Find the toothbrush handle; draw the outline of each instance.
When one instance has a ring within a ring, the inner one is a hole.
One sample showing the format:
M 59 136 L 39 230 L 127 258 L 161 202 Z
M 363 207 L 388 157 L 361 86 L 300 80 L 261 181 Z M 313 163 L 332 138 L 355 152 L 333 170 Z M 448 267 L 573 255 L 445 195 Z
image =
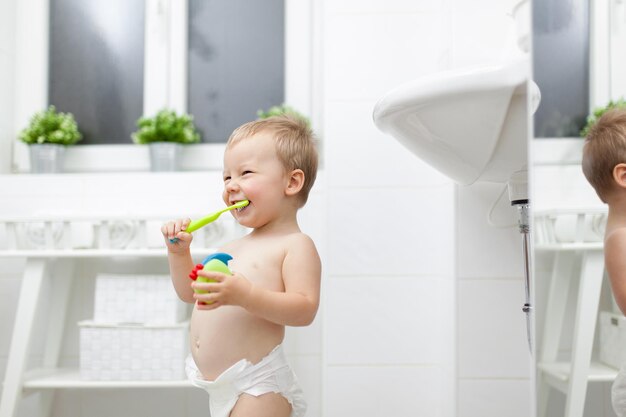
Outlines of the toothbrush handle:
M 213 214 L 200 219 L 191 221 L 185 230 L 186 233 L 191 233 L 208 224 L 214 221 L 219 217 L 221 213 Z M 170 243 L 176 243 L 178 240 L 178 238 L 169 239 Z
M 196 220 L 191 221 L 189 225 L 187 227 L 185 231 L 189 233 L 193 232 L 197 230 L 202 227 L 203 227 L 217 219 L 221 213 L 219 214 L 215 214 Z
M 244 207 L 249 204 L 249 200 L 244 200 L 233 205 L 200 219 L 190 222 L 185 231 L 190 233 L 216 220 L 223 213 L 230 210 L 242 207 Z M 169 239 L 170 243 L 174 243 L 178 241 L 177 237 L 172 239 Z

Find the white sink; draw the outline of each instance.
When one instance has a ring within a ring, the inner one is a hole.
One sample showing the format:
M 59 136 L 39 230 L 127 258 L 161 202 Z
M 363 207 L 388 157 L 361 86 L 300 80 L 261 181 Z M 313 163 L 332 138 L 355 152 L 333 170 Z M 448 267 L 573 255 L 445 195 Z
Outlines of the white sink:
M 535 111 L 527 103 L 527 90 L 538 92 L 536 86 L 528 80 L 529 64 L 528 59 L 519 59 L 505 64 L 442 72 L 402 85 L 387 94 L 375 105 L 373 119 L 379 129 L 391 135 L 421 159 L 460 184 L 471 184 L 477 181 L 507 182 L 513 173 L 527 168 L 527 141 L 528 111 Z

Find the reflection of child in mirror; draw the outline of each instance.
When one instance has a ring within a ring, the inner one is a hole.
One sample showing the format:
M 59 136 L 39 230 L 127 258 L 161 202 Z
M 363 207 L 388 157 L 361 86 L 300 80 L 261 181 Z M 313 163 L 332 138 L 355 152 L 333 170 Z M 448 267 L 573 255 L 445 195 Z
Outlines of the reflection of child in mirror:
M 626 315 L 626 109 L 614 109 L 601 116 L 588 132 L 583 150 L 582 163 L 583 173 L 602 201 L 608 205 L 608 215 L 604 243 L 605 265 L 611 285 L 614 298 L 621 311 Z M 626 364 L 623 365 L 613 385 L 612 392 L 613 408 L 619 417 L 626 417 Z
M 209 391 L 210 416 L 215 417 L 242 416 L 301 417 L 307 409 L 302 392 L 282 350 L 285 326 L 308 326 L 315 317 L 319 303 L 321 264 L 314 242 L 299 229 L 296 212 L 305 204 L 316 176 L 318 157 L 312 132 L 305 121 L 287 116 L 277 116 L 245 124 L 234 131 L 226 145 L 223 176 L 224 180 L 223 200 L 229 206 L 243 200 L 250 200 L 246 207 L 231 211 L 238 223 L 253 229 L 248 235 L 222 246 L 219 250 L 233 256 L 229 264 L 232 274 L 200 270 L 196 274 L 217 282 L 192 281 L 188 275 L 195 268 L 190 253 L 191 234 L 185 232 L 189 219 L 171 221 L 163 225 L 162 230 L 167 247 L 171 275 L 175 289 L 183 301 L 195 304 L 191 320 L 191 357 L 187 362 L 187 373 L 192 383 Z M 179 239 L 172 244 L 170 238 Z

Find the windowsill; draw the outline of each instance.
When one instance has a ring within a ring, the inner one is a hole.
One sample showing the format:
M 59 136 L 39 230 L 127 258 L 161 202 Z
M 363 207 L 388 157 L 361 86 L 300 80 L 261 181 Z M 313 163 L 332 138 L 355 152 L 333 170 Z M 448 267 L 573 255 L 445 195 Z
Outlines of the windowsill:
M 68 173 L 137 172 L 150 172 L 149 146 L 143 145 L 127 144 L 129 145 L 80 145 L 67 147 L 64 156 L 63 172 Z M 196 144 L 182 146 L 180 165 L 180 171 L 221 171 L 222 167 L 225 144 Z M 15 149 L 15 160 L 13 172 L 17 174 L 26 174 L 30 172 L 29 164 L 28 145 L 17 143 Z
M 202 187 L 207 190 L 213 189 L 221 195 L 221 190 L 223 182 L 221 171 L 214 170 L 198 171 L 153 172 L 147 171 L 120 171 L 43 173 L 39 174 L 27 173 L 0 175 L 0 187 L 8 197 L 35 195 L 42 195 L 61 198 L 65 195 L 83 193 L 92 194 L 92 192 L 103 197 L 123 192 L 127 192 L 137 195 L 144 195 L 149 196 L 164 187 L 164 192 L 169 192 L 170 188 L 188 189 L 184 192 L 189 192 L 188 187 Z M 175 191 L 173 195 L 179 192 Z
M 581 162 L 582 148 L 584 144 L 584 138 L 576 137 L 570 138 L 535 138 L 532 142 L 532 166 L 571 165 L 580 165 Z

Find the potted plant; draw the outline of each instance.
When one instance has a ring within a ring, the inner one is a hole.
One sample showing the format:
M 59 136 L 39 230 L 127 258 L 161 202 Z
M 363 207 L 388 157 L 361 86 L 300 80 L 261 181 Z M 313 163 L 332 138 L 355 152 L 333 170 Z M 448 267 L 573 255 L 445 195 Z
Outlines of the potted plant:
M 603 114 L 612 109 L 617 108 L 626 108 L 626 100 L 623 98 L 621 98 L 616 101 L 611 100 L 606 106 L 602 107 L 598 107 L 594 109 L 592 113 L 588 115 L 586 124 L 580 133 L 581 137 L 586 137 L 590 129 Z
M 132 134 L 132 140 L 138 144 L 148 144 L 150 148 L 151 171 L 174 171 L 178 170 L 179 157 L 180 151 L 180 145 L 196 143 L 200 141 L 200 136 L 195 127 L 193 120 L 193 116 L 186 114 L 178 115 L 175 111 L 168 109 L 162 109 L 154 117 L 140 117 L 137 122 L 138 130 Z
M 305 121 L 310 128 L 310 120 L 305 116 L 296 110 L 292 107 L 285 104 L 273 106 L 266 110 L 258 110 L 257 115 L 258 119 L 263 119 L 278 115 L 287 114 L 297 117 Z
M 63 154 L 66 146 L 73 145 L 82 139 L 82 135 L 78 130 L 78 126 L 72 114 L 57 112 L 55 106 L 51 105 L 45 110 L 34 114 L 30 121 L 28 126 L 20 132 L 19 139 L 29 146 L 31 172 L 36 173 L 53 173 L 61 171 Z

